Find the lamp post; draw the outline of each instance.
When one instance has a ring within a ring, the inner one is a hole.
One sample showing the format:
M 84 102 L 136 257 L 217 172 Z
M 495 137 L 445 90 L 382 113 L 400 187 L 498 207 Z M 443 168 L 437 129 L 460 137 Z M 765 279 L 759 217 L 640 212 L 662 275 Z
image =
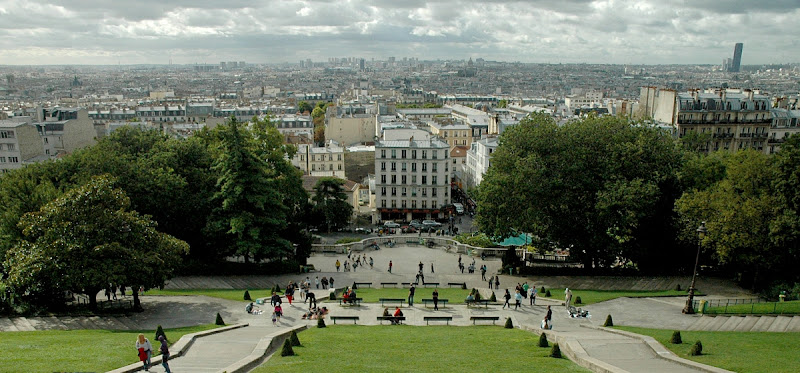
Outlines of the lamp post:
M 694 265 L 692 281 L 688 293 L 688 297 L 685 306 L 681 313 L 688 314 L 694 314 L 695 312 L 693 305 L 693 300 L 695 289 L 696 280 L 699 262 L 699 257 L 702 244 L 702 239 L 704 238 L 707 231 L 703 221 L 700 226 L 696 229 L 698 236 L 698 246 L 695 265 Z

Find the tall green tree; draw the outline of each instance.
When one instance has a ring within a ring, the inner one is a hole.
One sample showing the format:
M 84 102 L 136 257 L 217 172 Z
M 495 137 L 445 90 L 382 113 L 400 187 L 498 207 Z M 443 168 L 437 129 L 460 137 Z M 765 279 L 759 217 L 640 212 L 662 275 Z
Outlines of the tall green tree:
M 492 156 L 491 167 L 477 190 L 478 213 L 477 222 L 483 231 L 496 237 L 506 237 L 519 232 L 531 233 L 558 247 L 570 249 L 570 255 L 584 263 L 586 268 L 601 267 L 629 261 L 639 262 L 661 248 L 644 245 L 653 241 L 648 235 L 655 233 L 642 224 L 647 221 L 659 220 L 660 214 L 671 214 L 676 171 L 681 161 L 681 153 L 671 137 L 658 129 L 629 122 L 623 118 L 591 116 L 559 126 L 547 115 L 533 114 L 500 136 L 500 144 Z M 658 237 L 670 236 L 671 227 L 664 227 Z
M 217 140 L 215 147 L 216 158 L 213 168 L 218 173 L 217 188 L 213 201 L 216 206 L 207 226 L 209 232 L 222 240 L 226 253 L 241 256 L 247 261 L 269 258 L 278 258 L 292 254 L 293 245 L 281 235 L 287 227 L 287 208 L 284 203 L 276 181 L 276 171 L 268 167 L 267 162 L 257 154 L 258 145 L 254 136 L 240 123 L 233 116 L 226 124 L 219 126 L 216 132 Z
M 314 216 L 318 218 L 318 223 L 326 227 L 329 233 L 333 229 L 347 226 L 353 214 L 353 206 L 347 201 L 347 197 L 343 188 L 345 181 L 341 179 L 333 177 L 324 177 L 319 179 L 314 188 L 315 192 L 312 198 L 314 205 Z
M 130 200 L 121 189 L 115 188 L 113 177 L 99 176 L 91 179 L 87 184 L 68 191 L 62 196 L 46 204 L 37 212 L 25 214 L 19 223 L 25 237 L 9 251 L 4 264 L 8 274 L 3 282 L 9 291 L 18 299 L 41 305 L 60 301 L 64 290 L 88 294 L 91 308 L 96 307 L 96 296 L 99 291 L 113 284 L 150 288 L 162 286 L 180 262 L 180 256 L 189 250 L 186 243 L 166 234 L 157 231 L 155 222 L 130 209 Z
M 300 101 L 298 104 L 298 113 L 306 113 L 306 112 L 310 113 L 313 109 L 312 105 L 310 104 L 306 101 Z

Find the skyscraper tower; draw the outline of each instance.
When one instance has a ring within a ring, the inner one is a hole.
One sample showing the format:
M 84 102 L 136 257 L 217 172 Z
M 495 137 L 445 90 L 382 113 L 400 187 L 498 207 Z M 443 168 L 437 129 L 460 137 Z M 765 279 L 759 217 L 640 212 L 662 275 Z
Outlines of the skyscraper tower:
M 740 72 L 741 62 L 742 51 L 743 47 L 743 43 L 736 43 L 735 46 L 734 50 L 733 59 L 730 68 L 729 72 Z

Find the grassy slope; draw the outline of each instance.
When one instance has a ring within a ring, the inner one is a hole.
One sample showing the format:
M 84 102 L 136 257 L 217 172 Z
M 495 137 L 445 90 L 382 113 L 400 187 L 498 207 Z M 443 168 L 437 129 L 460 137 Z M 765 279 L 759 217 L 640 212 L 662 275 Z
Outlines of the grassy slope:
M 597 303 L 621 297 L 642 297 L 665 296 L 687 296 L 685 291 L 666 290 L 664 291 L 636 291 L 632 290 L 614 291 L 594 290 L 572 289 L 573 297 L 573 303 L 575 303 L 576 298 L 580 296 L 582 301 L 581 305 L 585 305 Z M 550 289 L 552 295 L 551 299 L 564 300 L 564 288 Z
M 155 330 L 130 331 L 87 330 L 63 331 L 4 332 L 0 338 L 0 372 L 22 372 L 26 373 L 41 372 L 92 372 L 112 370 L 139 361 L 135 345 L 136 338 L 139 333 L 144 333 L 157 351 L 157 343 L 154 339 Z M 165 333 L 171 342 L 175 342 L 185 334 L 216 328 L 217 326 L 209 324 L 201 326 L 170 329 L 165 329 Z
M 147 291 L 145 295 L 168 295 L 173 296 L 196 295 L 202 295 L 230 300 L 245 302 L 243 298 L 245 290 L 243 289 L 182 289 L 174 290 L 170 289 L 160 290 L 153 290 Z M 248 289 L 250 295 L 252 300 L 271 296 L 271 289 Z
M 720 314 L 724 313 L 729 314 L 800 314 L 800 301 L 790 301 L 786 302 L 774 302 L 762 303 L 746 304 L 732 305 L 725 307 L 710 307 L 704 312 L 707 314 Z
M 310 372 L 322 369 L 327 372 L 353 372 L 370 371 L 393 372 L 446 372 L 485 371 L 588 372 L 567 359 L 556 359 L 548 357 L 550 349 L 536 347 L 538 336 L 518 329 L 510 330 L 497 326 L 458 327 L 436 326 L 421 327 L 405 326 L 357 326 L 337 325 L 323 329 L 313 328 L 297 334 L 304 347 L 294 347 L 297 356 L 287 357 L 273 356 L 269 361 L 253 372 Z
M 669 330 L 628 327 L 618 327 L 616 328 L 653 337 L 677 355 L 698 362 L 742 373 L 752 372 L 791 373 L 800 371 L 800 352 L 797 348 L 800 343 L 800 333 L 740 332 L 680 331 L 684 344 L 676 345 L 669 343 L 673 331 Z M 689 356 L 688 353 L 692 345 L 699 340 L 703 346 L 703 356 Z
M 355 290 L 357 297 L 363 298 L 363 301 L 369 303 L 378 303 L 380 298 L 399 298 L 408 299 L 409 288 L 359 288 Z M 439 299 L 448 299 L 449 303 L 454 303 L 463 304 L 465 299 L 470 291 L 457 288 L 439 288 Z M 415 292 L 415 302 L 421 304 L 423 298 L 428 299 L 432 298 L 432 293 L 435 288 L 417 288 Z

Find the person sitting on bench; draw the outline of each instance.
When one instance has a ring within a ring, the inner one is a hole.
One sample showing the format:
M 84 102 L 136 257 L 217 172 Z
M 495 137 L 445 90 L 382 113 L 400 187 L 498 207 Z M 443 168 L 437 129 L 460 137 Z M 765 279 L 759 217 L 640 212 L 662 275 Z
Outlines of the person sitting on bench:
M 401 322 L 401 320 L 397 318 L 402 317 L 403 317 L 403 313 L 399 306 L 397 306 L 395 311 L 393 315 L 394 317 L 395 318 L 391 320 L 392 324 L 400 324 Z
M 474 304 L 475 304 L 475 299 L 472 293 L 471 293 L 466 297 L 465 302 L 467 305 Z

